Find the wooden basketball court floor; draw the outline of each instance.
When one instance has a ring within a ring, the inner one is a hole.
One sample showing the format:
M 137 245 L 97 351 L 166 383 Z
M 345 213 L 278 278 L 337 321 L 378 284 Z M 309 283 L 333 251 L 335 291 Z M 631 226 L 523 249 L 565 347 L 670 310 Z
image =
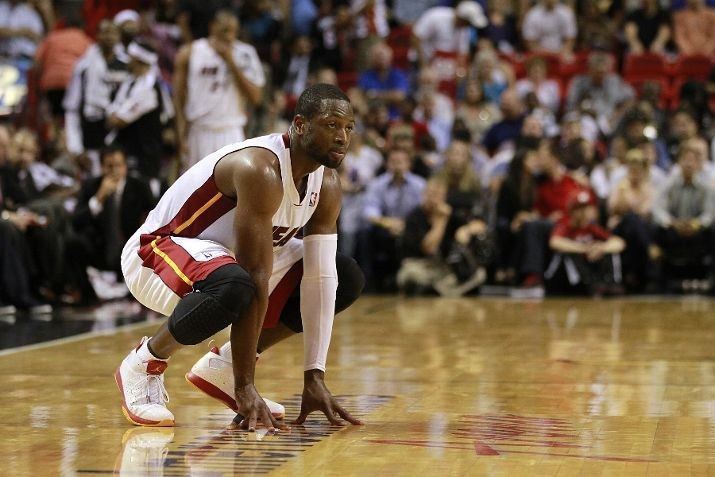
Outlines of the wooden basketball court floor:
M 123 418 L 112 372 L 129 349 L 159 323 L 157 317 L 144 318 L 134 306 L 125 303 L 83 314 L 61 314 L 34 326 L 28 317 L 0 326 L 5 345 L 30 342 L 54 324 L 89 323 L 85 333 L 71 338 L 1 351 L 0 476 L 185 476 L 265 475 L 406 476 L 604 476 L 617 475 L 650 476 L 715 475 L 715 302 L 707 298 L 519 301 L 479 297 L 463 299 L 364 297 L 336 320 L 326 383 L 348 408 L 366 422 L 365 426 L 330 427 L 321 415 L 313 415 L 306 424 L 274 436 L 226 430 L 234 414 L 196 391 L 182 377 L 207 348 L 207 343 L 184 350 L 171 359 L 166 376 L 176 428 L 133 428 Z M 302 341 L 297 336 L 266 352 L 258 364 L 258 388 L 264 395 L 286 404 L 288 419 L 296 418 L 302 384 Z

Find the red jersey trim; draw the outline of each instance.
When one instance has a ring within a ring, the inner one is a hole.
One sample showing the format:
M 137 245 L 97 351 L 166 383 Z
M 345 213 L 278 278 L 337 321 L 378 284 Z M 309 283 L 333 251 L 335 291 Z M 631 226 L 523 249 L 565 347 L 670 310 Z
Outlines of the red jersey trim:
M 235 207 L 235 200 L 224 195 L 217 188 L 213 175 L 211 175 L 202 186 L 197 189 L 185 202 L 171 221 L 149 235 L 160 236 L 172 235 L 184 237 L 196 237 L 219 218 Z
M 299 259 L 288 271 L 276 286 L 270 295 L 267 309 L 263 325 L 264 329 L 269 328 L 273 328 L 277 325 L 287 301 L 294 291 L 299 285 L 303 275 L 303 261 Z

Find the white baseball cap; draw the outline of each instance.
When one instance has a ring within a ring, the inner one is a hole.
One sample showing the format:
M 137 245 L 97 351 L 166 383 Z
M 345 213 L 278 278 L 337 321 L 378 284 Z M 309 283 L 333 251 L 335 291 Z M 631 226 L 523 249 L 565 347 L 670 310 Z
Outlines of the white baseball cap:
M 124 23 L 130 21 L 136 22 L 140 22 L 140 15 L 134 10 L 129 9 L 125 9 L 117 13 L 113 19 L 114 24 L 120 26 Z
M 488 25 L 488 21 L 480 4 L 474 1 L 469 0 L 467 1 L 463 1 L 457 5 L 455 12 L 458 18 L 465 20 L 475 27 L 480 28 L 486 27 Z

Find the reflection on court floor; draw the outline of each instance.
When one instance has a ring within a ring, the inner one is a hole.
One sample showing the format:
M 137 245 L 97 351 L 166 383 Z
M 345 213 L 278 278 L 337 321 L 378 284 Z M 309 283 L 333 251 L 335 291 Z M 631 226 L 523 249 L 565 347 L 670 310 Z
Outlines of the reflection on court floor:
M 123 435 L 121 452 L 116 461 L 115 472 L 124 475 L 216 475 L 267 474 L 306 451 L 341 429 L 337 426 L 332 426 L 316 416 L 300 426 L 293 425 L 290 430 L 268 435 L 265 428 L 260 428 L 254 433 L 226 429 L 200 434 L 185 443 L 177 442 L 174 428 L 131 428 Z M 349 408 L 358 418 L 364 418 L 373 411 L 391 400 L 392 396 L 338 396 L 341 402 Z M 199 421 L 210 426 L 227 423 L 227 413 L 206 416 Z M 297 415 L 300 408 L 300 395 L 282 401 L 290 415 Z M 78 473 L 107 473 L 110 469 L 79 469 Z
M 31 345 L 0 350 L 0 378 L 4 384 L 0 414 L 0 475 L 24 477 L 49 475 L 198 476 L 266 475 L 374 476 L 491 475 L 503 476 L 640 475 L 655 476 L 710 475 L 715 467 L 715 301 L 703 298 L 634 298 L 614 300 L 517 300 L 473 297 L 456 299 L 367 296 L 336 318 L 326 382 L 347 410 L 364 420 L 365 426 L 332 427 L 317 413 L 305 425 L 277 435 L 225 430 L 235 415 L 185 382 L 184 375 L 209 348 L 208 342 L 182 350 L 170 359 L 165 381 L 177 427 L 160 429 L 131 427 L 124 419 L 111 373 L 140 337 L 151 333 L 163 319 L 128 302 L 94 310 L 56 311 L 48 320 L 34 323 L 19 315 L 14 323 L 0 323 L 4 346 Z M 297 417 L 303 384 L 302 337 L 293 337 L 262 354 L 257 366 L 257 387 L 263 395 L 286 405 L 288 422 Z M 224 331 L 214 339 L 220 344 L 229 337 Z M 61 340 L 36 343 L 53 335 Z

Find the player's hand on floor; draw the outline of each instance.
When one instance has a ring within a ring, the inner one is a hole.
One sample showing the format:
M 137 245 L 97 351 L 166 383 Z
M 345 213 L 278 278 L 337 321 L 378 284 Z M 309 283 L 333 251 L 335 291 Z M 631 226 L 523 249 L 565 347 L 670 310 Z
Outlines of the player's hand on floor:
M 250 432 L 255 432 L 259 420 L 267 427 L 269 432 L 274 432 L 278 430 L 289 430 L 288 426 L 278 421 L 271 413 L 265 402 L 258 393 L 254 385 L 246 385 L 248 386 L 236 387 L 235 391 L 238 410 L 238 414 L 229 428 L 247 430 Z
M 354 425 L 361 425 L 364 423 L 353 416 L 339 404 L 327 388 L 324 382 L 324 372 L 317 370 L 305 371 L 305 380 L 300 413 L 294 423 L 299 425 L 305 422 L 308 415 L 315 411 L 322 411 L 332 425 L 341 426 L 345 424 L 338 418 L 341 418 Z

